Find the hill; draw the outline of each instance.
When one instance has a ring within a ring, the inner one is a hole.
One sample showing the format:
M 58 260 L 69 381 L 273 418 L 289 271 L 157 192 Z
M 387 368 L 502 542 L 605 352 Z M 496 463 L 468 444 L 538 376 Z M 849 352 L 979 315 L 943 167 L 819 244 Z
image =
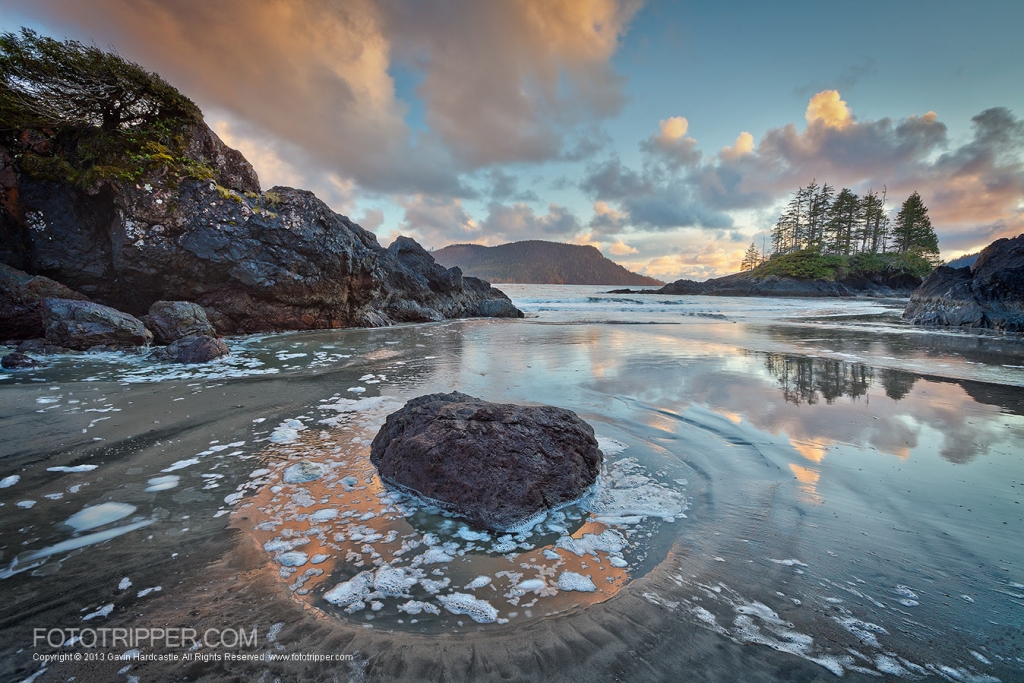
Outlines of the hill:
M 493 247 L 471 244 L 454 244 L 430 253 L 435 260 L 446 267 L 459 266 L 466 275 L 482 278 L 494 283 L 624 285 L 663 285 L 661 281 L 629 271 L 606 258 L 594 247 L 535 240 L 510 243 Z
M 964 255 L 945 264 L 947 267 L 956 269 L 966 267 L 972 267 L 979 257 L 981 252 L 977 252 Z

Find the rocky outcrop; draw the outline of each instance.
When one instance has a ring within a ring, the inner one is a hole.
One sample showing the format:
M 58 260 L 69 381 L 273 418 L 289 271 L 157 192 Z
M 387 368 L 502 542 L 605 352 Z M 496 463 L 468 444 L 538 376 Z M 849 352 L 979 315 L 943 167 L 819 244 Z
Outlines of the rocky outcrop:
M 213 336 L 215 332 L 202 307 L 195 303 L 183 301 L 157 301 L 150 306 L 148 314 L 139 318 L 154 335 L 154 342 L 158 344 L 169 344 L 186 337 L 193 337 L 202 335 Z
M 121 348 L 148 345 L 152 340 L 153 336 L 138 319 L 109 307 L 90 302 L 66 299 L 46 298 L 41 301 L 41 309 L 46 341 L 54 345 L 76 350 L 84 350 L 96 347 Z
M 204 123 L 198 123 L 191 126 L 185 136 L 186 142 L 186 153 L 190 158 L 215 169 L 217 185 L 240 192 L 260 193 L 261 188 L 257 173 L 252 166 L 239 151 L 229 147 Z
M 32 276 L 0 262 L 0 341 L 43 337 L 44 331 L 40 301 L 47 297 L 68 299 L 87 300 L 84 296 L 48 278 L 41 276 Z
M 200 335 L 181 338 L 164 347 L 156 349 L 148 358 L 155 360 L 185 364 L 205 363 L 230 354 L 230 350 L 224 342 L 209 335 Z
M 409 401 L 405 407 L 389 416 L 371 444 L 371 462 L 376 466 L 382 480 L 435 501 L 465 516 L 474 526 L 506 531 L 542 512 L 580 498 L 595 481 L 603 459 L 591 427 L 571 411 L 549 406 L 524 406 L 490 403 L 458 392 L 422 396 Z
M 904 319 L 914 324 L 996 329 L 1017 332 L 1024 331 L 1024 234 L 1012 239 L 1006 238 L 995 241 L 983 250 L 973 266 L 960 268 L 939 267 L 913 293 L 903 315 Z
M 135 182 L 104 181 L 85 188 L 19 171 L 15 153 L 25 150 L 0 148 L 0 261 L 56 280 L 97 302 L 140 317 L 157 301 L 187 301 L 202 305 L 218 334 L 378 325 L 484 315 L 521 316 L 505 295 L 482 281 L 442 267 L 413 240 L 399 239 L 389 250 L 381 247 L 373 234 L 332 211 L 310 192 L 281 187 L 260 194 L 257 178 L 240 154 L 225 147 L 205 125 L 193 128 L 187 146 L 190 156 L 214 168 L 213 180 L 170 179 L 157 170 Z
M 701 282 L 690 280 L 679 280 L 668 284 L 652 293 L 679 295 L 795 297 L 844 297 L 859 296 L 892 297 L 908 296 L 921 282 L 920 278 L 907 274 L 889 276 L 881 274 L 856 274 L 836 280 L 810 279 L 772 275 L 761 277 L 749 272 L 743 272 Z M 623 291 L 618 291 L 614 293 L 630 293 Z

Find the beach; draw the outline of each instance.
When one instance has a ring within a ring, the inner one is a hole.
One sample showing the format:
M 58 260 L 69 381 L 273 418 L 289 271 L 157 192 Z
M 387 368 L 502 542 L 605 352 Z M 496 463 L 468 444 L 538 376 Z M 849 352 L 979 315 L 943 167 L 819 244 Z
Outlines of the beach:
M 52 356 L 43 368 L 3 373 L 0 383 L 0 635 L 0 680 L 207 680 L 602 680 L 765 681 L 890 680 L 1011 681 L 1024 679 L 1024 343 L 1015 336 L 936 330 L 902 324 L 900 299 L 789 299 L 605 294 L 606 286 L 502 285 L 526 319 L 489 319 L 227 338 L 233 355 L 210 364 L 178 367 L 119 352 Z M 414 396 L 455 390 L 498 403 L 549 404 L 573 410 L 593 427 L 606 460 L 596 490 L 586 499 L 508 534 L 473 530 L 452 515 L 385 486 L 369 464 L 369 444 L 385 417 Z M 148 629 L 148 640 L 87 647 L 70 629 Z M 184 628 L 219 638 L 181 643 Z

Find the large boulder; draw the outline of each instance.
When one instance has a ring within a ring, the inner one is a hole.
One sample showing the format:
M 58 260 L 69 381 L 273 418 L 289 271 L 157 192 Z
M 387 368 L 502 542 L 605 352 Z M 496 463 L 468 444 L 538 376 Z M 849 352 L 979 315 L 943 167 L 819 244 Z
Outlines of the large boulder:
M 86 300 L 84 296 L 44 276 L 33 276 L 0 262 L 0 341 L 39 338 L 44 335 L 44 330 L 40 305 L 41 300 L 48 297 L 55 298 Z
M 190 301 L 202 306 L 218 334 L 382 325 L 484 315 L 495 309 L 511 315 L 509 298 L 485 282 L 435 264 L 432 256 L 412 239 L 402 238 L 386 250 L 373 234 L 335 212 L 309 192 L 279 186 L 261 193 L 257 179 L 240 154 L 224 146 L 206 126 L 195 126 L 186 142 L 190 156 L 213 169 L 212 180 L 181 179 L 158 169 L 133 182 L 99 181 L 87 187 L 23 171 L 19 157 L 32 157 L 26 141 L 0 142 L 0 260 L 29 272 L 43 273 L 98 302 L 140 317 L 157 301 Z M 487 300 L 504 300 L 507 304 L 478 305 Z
M 950 326 L 966 328 L 987 328 L 1018 332 L 1024 330 L 1024 234 L 1012 239 L 1004 238 L 994 242 L 984 249 L 972 266 L 960 268 L 938 267 L 914 292 L 903 314 L 903 319 L 915 324 Z
M 46 341 L 55 345 L 76 350 L 84 350 L 98 346 L 114 348 L 122 348 L 148 345 L 152 340 L 152 334 L 138 319 L 112 308 L 91 302 L 56 298 L 42 299 L 41 307 Z
M 437 502 L 465 516 L 475 526 L 506 532 L 540 513 L 580 498 L 597 479 L 603 457 L 591 427 L 571 411 L 551 406 L 525 406 L 491 403 L 457 392 L 433 394 L 411 399 L 402 409 L 390 415 L 371 444 L 371 459 L 383 481 Z
M 140 319 L 153 334 L 155 343 L 162 344 L 170 344 L 182 338 L 202 335 L 209 336 L 214 336 L 215 332 L 202 307 L 195 303 L 184 301 L 157 301 L 150 306 L 148 314 Z

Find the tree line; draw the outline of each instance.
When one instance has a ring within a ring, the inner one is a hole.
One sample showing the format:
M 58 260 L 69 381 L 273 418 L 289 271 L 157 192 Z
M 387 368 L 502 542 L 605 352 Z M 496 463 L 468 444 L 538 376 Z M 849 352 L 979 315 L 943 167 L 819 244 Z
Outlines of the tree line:
M 834 186 L 813 180 L 806 186 L 798 189 L 778 219 L 771 233 L 773 256 L 807 250 L 825 255 L 851 256 L 863 253 L 877 254 L 886 253 L 911 254 L 922 257 L 934 265 L 940 261 L 937 238 L 921 196 L 915 191 L 905 200 L 896 216 L 891 220 L 886 207 L 886 189 L 879 192 L 871 190 L 860 196 L 845 187 L 836 194 Z M 768 258 L 752 244 L 743 257 L 740 270 L 751 270 Z

